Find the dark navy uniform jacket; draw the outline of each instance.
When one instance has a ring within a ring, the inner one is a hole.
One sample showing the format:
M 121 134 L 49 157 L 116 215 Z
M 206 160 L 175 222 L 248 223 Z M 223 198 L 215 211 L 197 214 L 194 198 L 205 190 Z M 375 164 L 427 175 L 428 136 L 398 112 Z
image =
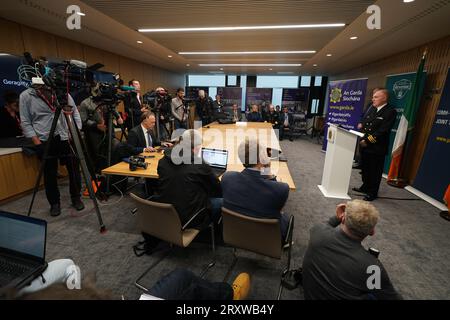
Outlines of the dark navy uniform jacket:
M 364 150 L 366 152 L 381 155 L 387 154 L 388 149 L 390 132 L 395 122 L 397 113 L 394 107 L 388 104 L 387 104 L 378 112 L 376 107 L 371 106 L 362 121 L 363 126 L 362 131 L 365 135 L 362 139 L 366 141 L 368 145 Z

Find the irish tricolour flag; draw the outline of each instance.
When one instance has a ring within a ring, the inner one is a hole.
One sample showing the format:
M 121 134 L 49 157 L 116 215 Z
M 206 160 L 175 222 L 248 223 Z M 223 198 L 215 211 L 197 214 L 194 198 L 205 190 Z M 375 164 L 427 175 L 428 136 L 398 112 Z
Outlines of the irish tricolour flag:
M 397 130 L 392 150 L 392 158 L 388 175 L 388 182 L 394 182 L 399 179 L 400 169 L 402 163 L 402 159 L 406 148 L 406 142 L 408 137 L 408 133 L 414 128 L 417 110 L 420 104 L 420 86 L 423 75 L 424 77 L 423 71 L 425 63 L 426 51 L 422 58 L 412 85 L 412 91 L 408 99 L 402 114 Z

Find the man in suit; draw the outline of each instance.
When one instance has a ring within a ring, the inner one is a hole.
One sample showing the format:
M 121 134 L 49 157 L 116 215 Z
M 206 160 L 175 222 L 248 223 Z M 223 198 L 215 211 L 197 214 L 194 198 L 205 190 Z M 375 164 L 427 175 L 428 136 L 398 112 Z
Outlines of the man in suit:
M 265 116 L 264 121 L 265 121 L 272 124 L 273 128 L 279 128 L 279 115 L 275 110 L 275 108 L 273 104 L 270 104 L 269 107 L 269 112 L 265 114 Z
M 242 120 L 242 113 L 240 109 L 239 109 L 237 104 L 233 104 L 232 107 L 231 114 L 233 121 L 237 122 Z
M 285 239 L 287 232 L 289 219 L 287 215 L 281 212 L 289 196 L 289 186 L 285 183 L 277 182 L 275 177 L 270 172 L 270 160 L 267 153 L 267 149 L 255 138 L 248 138 L 239 145 L 238 150 L 238 155 L 245 168 L 242 172 L 237 172 L 229 171 L 224 174 L 221 181 L 223 193 L 223 206 L 228 209 L 239 213 L 245 215 L 257 218 L 275 218 L 280 220 L 280 228 L 283 239 Z
M 293 124 L 293 119 L 292 115 L 288 111 L 288 107 L 284 106 L 280 115 L 279 122 L 280 120 L 279 133 L 279 140 L 282 141 L 284 137 L 285 133 L 285 130 L 291 130 L 291 128 Z M 290 135 L 289 141 L 293 141 L 292 135 Z
M 134 148 L 136 153 L 148 152 L 152 152 L 156 151 L 154 147 L 161 145 L 161 142 L 158 140 L 153 131 L 156 123 L 155 115 L 152 112 L 148 111 L 141 115 L 141 121 L 139 125 L 130 130 L 128 137 L 127 143 Z M 166 145 L 168 144 L 162 143 Z
M 352 189 L 355 191 L 365 193 L 364 201 L 374 201 L 377 197 L 383 171 L 385 156 L 388 150 L 390 132 L 395 122 L 397 114 L 395 108 L 388 104 L 389 92 L 385 89 L 380 89 L 373 94 L 371 107 L 366 113 L 362 123 L 362 131 L 364 134 L 359 143 L 362 163 L 362 179 L 363 183 L 361 187 Z
M 247 121 L 250 122 L 262 122 L 263 120 L 263 119 L 258 109 L 258 105 L 252 105 L 251 111 L 247 116 Z
M 208 164 L 201 158 L 202 140 L 202 136 L 197 130 L 189 129 L 184 132 L 180 138 L 180 142 L 171 149 L 165 151 L 164 156 L 159 162 L 157 171 L 159 176 L 159 195 L 157 201 L 172 204 L 176 209 L 182 224 L 187 223 L 200 209 L 207 208 L 191 223 L 191 227 L 201 229 L 208 225 L 211 219 L 215 222 L 219 221 L 222 203 L 222 192 L 220 182 Z
M 130 130 L 136 126 L 140 123 L 140 118 L 142 114 L 148 110 L 142 103 L 142 98 L 140 94 L 140 90 L 141 90 L 139 81 L 133 79 L 129 81 L 129 86 L 135 87 L 135 91 L 131 92 L 124 101 L 124 105 L 125 111 L 128 116 L 125 122 L 128 130 Z

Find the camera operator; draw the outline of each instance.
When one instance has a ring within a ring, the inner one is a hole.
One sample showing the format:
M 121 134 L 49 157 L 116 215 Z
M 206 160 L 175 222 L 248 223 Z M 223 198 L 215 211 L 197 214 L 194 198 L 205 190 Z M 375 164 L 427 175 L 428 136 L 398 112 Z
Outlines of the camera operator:
M 84 209 L 84 205 L 81 201 L 80 197 L 81 183 L 81 178 L 78 159 L 73 154 L 71 145 L 69 141 L 69 130 L 63 114 L 61 114 L 57 124 L 45 163 L 44 174 L 44 183 L 47 199 L 51 207 L 50 212 L 51 216 L 57 216 L 61 214 L 60 199 L 60 195 L 57 182 L 58 157 L 61 163 L 66 165 L 69 175 L 71 201 L 74 208 L 79 211 Z M 21 121 L 23 132 L 26 137 L 31 138 L 37 149 L 38 156 L 42 161 L 45 147 L 49 138 L 49 133 L 56 109 L 56 96 L 53 90 L 43 85 L 35 85 L 22 92 L 19 99 Z M 68 94 L 68 106 L 70 106 L 73 113 L 73 118 L 78 128 L 82 127 L 81 119 L 72 97 Z
M 161 87 L 157 87 L 155 91 L 156 93 L 156 98 L 154 111 L 159 115 L 159 140 L 163 140 L 166 138 L 170 137 L 170 133 L 167 128 L 167 124 L 169 123 L 171 115 L 171 99 L 168 93 L 165 88 Z
M 200 118 L 202 122 L 202 125 L 206 125 L 212 122 L 213 116 L 213 103 L 212 99 L 208 96 L 207 97 L 204 90 L 199 90 L 198 93 L 198 99 L 196 102 L 196 111 Z
M 109 140 L 107 135 L 108 131 L 107 123 L 105 121 L 105 111 L 101 100 L 97 98 L 99 95 L 99 84 L 93 84 L 90 96 L 81 102 L 79 110 L 83 126 L 83 130 L 85 134 L 86 145 L 94 163 L 96 173 L 98 173 L 107 166 L 108 148 L 108 144 Z M 123 125 L 123 120 L 118 113 L 116 115 L 110 114 L 115 117 L 114 121 L 116 125 Z M 113 144 L 115 145 L 118 141 L 116 140 L 113 131 Z
M 143 105 L 140 93 L 141 89 L 139 81 L 133 79 L 129 81 L 129 86 L 135 87 L 135 91 L 130 92 L 130 93 L 124 101 L 125 112 L 126 112 L 128 116 L 126 120 L 126 127 L 129 131 L 140 123 L 140 117 L 143 112 L 147 111 L 147 107 Z
M 187 129 L 188 113 L 184 104 L 185 103 L 184 99 L 185 93 L 183 88 L 178 88 L 177 91 L 177 96 L 171 100 L 171 111 L 172 115 L 175 119 L 175 129 L 181 129 L 179 128 Z

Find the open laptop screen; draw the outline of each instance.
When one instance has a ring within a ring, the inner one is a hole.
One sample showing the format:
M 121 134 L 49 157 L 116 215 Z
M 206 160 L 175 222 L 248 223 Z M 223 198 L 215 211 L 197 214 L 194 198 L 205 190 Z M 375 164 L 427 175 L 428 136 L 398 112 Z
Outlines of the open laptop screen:
M 226 168 L 228 159 L 228 151 L 226 150 L 203 148 L 202 151 L 202 156 L 205 161 L 212 167 L 222 168 Z
M 5 249 L 23 254 L 30 255 L 45 260 L 46 229 L 46 222 L 42 220 L 0 211 L 0 248 Z

